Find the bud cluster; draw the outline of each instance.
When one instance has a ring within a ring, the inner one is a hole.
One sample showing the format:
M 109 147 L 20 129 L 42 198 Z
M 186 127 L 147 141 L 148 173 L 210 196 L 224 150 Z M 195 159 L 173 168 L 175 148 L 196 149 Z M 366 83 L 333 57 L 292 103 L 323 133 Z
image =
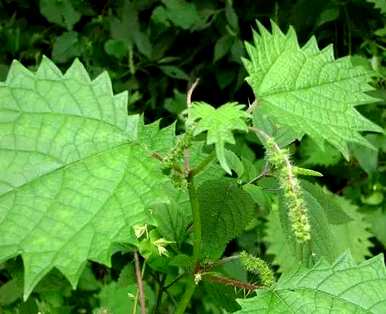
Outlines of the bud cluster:
M 296 239 L 300 244 L 311 239 L 311 228 L 307 214 L 307 208 L 305 204 L 299 182 L 295 174 L 294 169 L 290 161 L 289 152 L 286 150 L 279 147 L 272 138 L 266 140 L 267 156 L 268 162 L 274 167 L 277 172 L 280 186 L 283 191 L 283 196 L 288 207 L 288 213 L 291 224 Z
M 162 167 L 164 172 L 170 175 L 173 183 L 177 188 L 182 188 L 182 189 L 187 187 L 187 181 L 184 173 L 179 165 L 182 160 L 183 160 L 184 156 L 184 151 L 191 145 L 192 137 L 192 131 L 188 130 L 177 142 L 177 143 L 163 159 L 162 162 Z
M 270 268 L 266 263 L 265 261 L 257 257 L 255 257 L 251 255 L 244 251 L 240 253 L 240 261 L 247 271 L 256 274 L 260 276 L 262 284 L 265 286 L 269 287 L 273 285 L 274 281 L 274 277 L 273 273 Z

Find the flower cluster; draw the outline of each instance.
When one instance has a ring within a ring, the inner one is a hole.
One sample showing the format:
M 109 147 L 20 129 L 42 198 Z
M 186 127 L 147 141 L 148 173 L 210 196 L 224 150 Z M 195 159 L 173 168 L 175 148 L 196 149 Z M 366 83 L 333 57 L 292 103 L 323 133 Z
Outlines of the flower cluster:
M 290 161 L 289 152 L 279 147 L 272 138 L 268 138 L 266 142 L 267 154 L 267 159 L 277 172 L 280 186 L 283 191 L 283 196 L 288 207 L 288 213 L 291 224 L 296 240 L 300 243 L 306 242 L 311 239 L 311 228 L 307 214 L 307 208 L 304 201 L 301 188 L 293 167 Z
M 168 174 L 171 178 L 174 185 L 178 188 L 186 188 L 187 186 L 186 174 L 180 165 L 180 164 L 184 157 L 184 151 L 191 145 L 192 137 L 192 132 L 189 128 L 186 133 L 177 141 L 177 143 L 163 159 L 162 164 L 163 171 Z
M 244 251 L 240 253 L 240 261 L 247 271 L 256 274 L 260 276 L 263 285 L 268 287 L 272 286 L 275 280 L 274 281 L 274 276 L 272 271 L 266 263 L 265 261 L 257 257 L 255 257 L 251 255 Z

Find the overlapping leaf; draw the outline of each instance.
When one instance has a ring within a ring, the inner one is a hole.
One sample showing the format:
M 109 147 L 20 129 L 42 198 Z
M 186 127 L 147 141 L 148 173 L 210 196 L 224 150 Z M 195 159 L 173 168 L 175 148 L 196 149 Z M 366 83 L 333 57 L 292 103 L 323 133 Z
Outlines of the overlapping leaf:
M 249 74 L 247 81 L 252 87 L 262 111 L 272 118 L 276 124 L 288 126 L 293 130 L 308 134 L 322 147 L 325 140 L 341 151 L 346 158 L 348 158 L 348 151 L 347 142 L 354 142 L 367 146 L 371 146 L 358 132 L 363 131 L 369 131 L 382 132 L 382 129 L 365 118 L 354 107 L 366 103 L 374 102 L 373 98 L 364 93 L 373 89 L 368 84 L 371 74 L 361 67 L 354 67 L 348 57 L 335 60 L 333 54 L 333 49 L 330 45 L 321 51 L 318 47 L 314 36 L 302 47 L 299 46 L 294 28 L 290 28 L 287 34 L 283 34 L 276 24 L 272 22 L 272 34 L 258 22 L 260 34 L 254 33 L 254 45 L 247 43 L 246 47 L 250 60 L 244 60 L 244 64 Z
M 249 114 L 243 110 L 244 106 L 236 103 L 227 103 L 217 109 L 203 102 L 195 102 L 190 111 L 191 116 L 190 117 L 192 121 L 198 121 L 198 122 L 194 130 L 194 135 L 197 135 L 203 132 L 207 131 L 207 144 L 215 144 L 217 157 L 222 167 L 229 173 L 232 173 L 227 163 L 225 156 L 225 143 L 235 144 L 235 140 L 232 132 L 235 130 L 248 131 L 247 125 L 245 119 L 249 117 Z
M 241 189 L 233 180 L 226 179 L 216 180 L 207 181 L 200 185 L 197 191 L 200 207 L 202 230 L 202 257 L 208 259 L 216 259 L 220 257 L 229 241 L 240 235 L 247 225 L 251 221 L 254 216 L 254 202 L 247 192 Z
M 236 313 L 265 313 L 269 314 L 284 313 L 297 313 L 301 314 L 316 313 L 320 314 L 339 313 L 366 313 L 383 314 L 386 307 L 386 272 L 382 254 L 360 264 L 356 264 L 350 254 L 346 253 L 340 257 L 331 265 L 323 260 L 319 262 L 311 269 L 300 268 L 282 277 L 273 289 L 258 289 L 255 297 L 239 301 L 243 309 Z
M 0 85 L 0 261 L 22 254 L 25 270 L 24 297 L 28 296 L 40 279 L 54 267 L 58 268 L 75 287 L 83 267 L 88 259 L 109 265 L 114 242 L 126 242 L 132 225 L 143 222 L 146 215 L 145 211 L 151 202 L 162 202 L 164 198 L 162 187 L 166 179 L 162 175 L 157 161 L 153 160 L 147 150 L 135 141 L 137 137 L 138 116 L 127 116 L 127 93 L 113 96 L 110 79 L 105 72 L 92 82 L 83 67 L 77 60 L 64 75 L 48 59 L 44 59 L 36 73 L 30 72 L 17 62 L 13 63 L 6 81 Z

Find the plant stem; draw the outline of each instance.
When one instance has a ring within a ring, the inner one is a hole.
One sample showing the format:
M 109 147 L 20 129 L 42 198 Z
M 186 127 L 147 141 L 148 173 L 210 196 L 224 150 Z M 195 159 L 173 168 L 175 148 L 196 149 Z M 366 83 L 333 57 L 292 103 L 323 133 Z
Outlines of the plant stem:
M 156 304 L 154 308 L 153 313 L 158 313 L 158 309 L 161 303 L 162 297 L 164 290 L 164 284 L 166 279 L 166 275 L 163 275 L 161 279 L 159 280 L 157 280 L 158 286 L 157 296 L 156 300 Z
M 253 291 L 259 288 L 262 288 L 263 286 L 258 285 L 246 282 L 244 282 L 234 279 L 216 275 L 212 275 L 206 274 L 203 277 L 208 281 L 218 283 L 229 286 L 231 286 L 239 288 Z
M 188 177 L 188 187 L 189 197 L 192 209 L 193 219 L 193 233 L 194 237 L 193 242 L 193 261 L 196 269 L 199 265 L 201 246 L 202 237 L 201 230 L 201 219 L 200 212 L 199 203 L 195 187 L 192 173 L 190 173 Z
M 187 307 L 190 302 L 191 297 L 192 297 L 195 290 L 196 285 L 193 280 L 194 279 L 190 278 L 189 283 L 186 288 L 185 292 L 176 309 L 175 314 L 184 314 Z
M 189 197 L 191 205 L 193 218 L 193 257 L 194 269 L 189 279 L 189 282 L 186 288 L 184 295 L 179 303 L 175 313 L 178 314 L 183 314 L 185 311 L 195 290 L 196 285 L 193 279 L 194 274 L 200 267 L 201 241 L 202 241 L 201 226 L 200 208 L 198 199 L 194 183 L 194 176 L 190 170 L 188 177 L 188 189 Z
M 135 264 L 135 269 L 137 282 L 139 293 L 139 298 L 141 309 L 141 314 L 146 314 L 145 298 L 142 277 L 139 260 L 138 254 L 135 250 L 134 254 Z

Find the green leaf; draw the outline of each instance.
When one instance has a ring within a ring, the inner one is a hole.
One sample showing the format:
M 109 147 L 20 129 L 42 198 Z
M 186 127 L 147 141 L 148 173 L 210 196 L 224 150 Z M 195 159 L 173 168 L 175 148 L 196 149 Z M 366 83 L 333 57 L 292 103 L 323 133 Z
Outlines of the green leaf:
M 373 3 L 375 8 L 380 10 L 382 14 L 386 15 L 386 2 L 383 0 L 367 0 L 368 1 L 366 2 Z
M 296 132 L 291 128 L 287 126 L 281 126 L 275 125 L 268 115 L 264 113 L 261 106 L 257 106 L 253 111 L 253 124 L 264 131 L 268 134 L 274 137 L 275 141 L 280 147 L 284 147 L 290 144 L 296 140 L 300 140 L 304 134 L 303 132 Z
M 182 0 L 163 0 L 165 7 L 166 14 L 169 20 L 175 25 L 184 29 L 190 29 L 197 25 L 201 23 L 201 18 L 194 3 L 192 3 Z
M 236 313 L 297 313 L 301 314 L 316 313 L 320 314 L 339 313 L 366 313 L 383 314 L 386 307 L 386 271 L 382 254 L 358 265 L 354 261 L 350 254 L 346 253 L 340 257 L 331 265 L 324 260 L 319 261 L 312 269 L 300 268 L 282 277 L 273 289 L 257 289 L 255 297 L 238 301 L 243 309 Z
M 377 238 L 383 245 L 385 248 L 386 246 L 386 212 L 381 209 L 379 209 L 372 212 L 373 213 L 368 213 L 367 216 L 368 221 L 371 223 L 371 227 L 372 231 Z
M 244 170 L 244 166 L 242 162 L 237 155 L 233 152 L 229 150 L 225 150 L 225 157 L 228 164 L 231 170 L 232 170 L 236 173 L 238 178 L 239 178 L 243 175 L 245 168 Z
M 25 269 L 24 298 L 28 297 L 35 285 L 54 267 L 61 271 L 71 283 L 75 287 L 87 259 L 109 265 L 114 243 L 127 242 L 132 226 L 146 220 L 146 209 L 154 203 L 161 203 L 166 200 L 163 187 L 167 181 L 160 169 L 159 162 L 150 157 L 151 153 L 136 141 L 137 135 L 138 116 L 127 116 L 127 93 L 113 95 L 110 79 L 105 72 L 92 81 L 79 61 L 75 61 L 65 74 L 61 73 L 52 62 L 44 58 L 36 73 L 32 73 L 17 62 L 13 62 L 6 83 L 0 83 L 0 221 L 0 233 L 2 237 L 0 245 L 0 261 L 22 254 Z
M 40 0 L 40 10 L 41 14 L 45 16 L 47 20 L 51 22 L 64 27 L 68 29 L 68 30 L 72 30 L 74 25 L 80 20 L 81 14 L 77 11 L 74 8 L 71 0 Z
M 344 224 L 354 220 L 348 215 L 338 201 L 340 198 L 336 197 L 329 191 L 325 188 L 323 188 L 316 184 L 313 184 L 307 181 L 302 181 L 302 186 L 306 191 L 314 196 L 318 201 L 324 210 L 327 217 L 329 223 L 335 225 Z
M 134 305 L 134 301 L 137 291 L 137 286 L 135 282 L 125 287 L 120 287 L 116 282 L 112 282 L 107 285 L 103 287 L 98 296 L 100 301 L 100 305 L 99 312 L 95 313 L 106 313 L 123 314 L 132 313 Z M 140 313 L 138 306 L 135 313 Z
M 126 43 L 121 40 L 117 39 L 110 39 L 104 43 L 104 48 L 106 52 L 106 53 L 118 59 L 120 59 L 124 57 L 128 54 L 128 47 Z
M 229 241 L 237 237 L 245 228 L 254 216 L 255 212 L 254 203 L 248 193 L 243 190 L 231 179 L 206 181 L 198 187 L 197 191 L 200 207 L 202 230 L 202 257 L 205 259 L 216 259 L 220 257 Z
M 234 41 L 234 37 L 229 35 L 224 35 L 217 40 L 214 49 L 214 56 L 213 61 L 214 63 L 224 57 L 228 52 L 231 48 Z
M 237 296 L 234 289 L 232 287 L 219 284 L 204 282 L 204 288 L 205 294 L 215 305 L 217 309 L 224 309 L 227 313 L 231 313 L 240 310 L 240 306 L 236 301 Z
M 231 0 L 226 0 L 225 7 L 225 13 L 227 21 L 233 31 L 237 33 L 239 32 L 239 24 L 238 17 L 233 7 L 233 1 Z
M 184 193 L 180 192 L 174 199 L 170 201 L 170 204 L 161 204 L 157 206 L 153 212 L 153 216 L 156 222 L 158 231 L 159 231 L 163 238 L 169 241 L 173 241 L 179 245 L 186 239 L 188 226 L 192 219 L 191 216 L 191 210 L 189 201 L 188 196 Z
M 203 102 L 195 102 L 190 111 L 190 117 L 192 121 L 198 121 L 198 122 L 194 129 L 194 135 L 197 135 L 203 132 L 207 131 L 207 145 L 215 144 L 217 158 L 225 171 L 231 174 L 231 171 L 227 163 L 225 155 L 225 143 L 235 144 L 235 140 L 231 131 L 238 130 L 247 132 L 248 128 L 245 119 L 249 117 L 249 114 L 242 109 L 245 107 L 234 102 L 226 104 L 216 109 L 208 104 Z
M 356 144 L 351 145 L 351 149 L 354 157 L 358 160 L 359 164 L 364 171 L 370 175 L 376 173 L 378 164 L 378 146 L 376 142 L 377 137 L 374 137 L 374 134 L 371 134 L 366 136 L 366 137 L 377 149 L 370 149 L 366 147 L 362 147 Z
M 140 119 L 138 126 L 138 137 L 137 141 L 145 145 L 147 149 L 153 152 L 162 153 L 166 153 L 173 148 L 176 142 L 175 131 L 175 125 L 174 123 L 164 128 L 160 129 L 160 119 L 152 123 L 145 125 L 142 116 Z
M 313 36 L 303 47 L 299 46 L 294 29 L 291 27 L 286 35 L 282 33 L 276 24 L 272 22 L 272 34 L 258 22 L 260 34 L 254 33 L 254 46 L 246 42 L 246 47 L 250 60 L 243 60 L 249 75 L 247 79 L 255 94 L 262 111 L 272 118 L 276 124 L 290 126 L 293 130 L 308 134 L 321 148 L 326 140 L 339 150 L 348 159 L 348 142 L 355 142 L 364 146 L 373 147 L 358 133 L 362 131 L 384 132 L 381 128 L 369 121 L 356 111 L 355 106 L 376 101 L 365 93 L 373 89 L 368 83 L 371 78 L 371 73 L 361 67 L 353 67 L 349 57 L 334 60 L 332 45 L 320 51 Z
M 261 209 L 267 212 L 271 209 L 271 201 L 269 197 L 265 191 L 259 186 L 252 184 L 247 184 L 243 186 L 243 190 L 247 192 L 249 194 L 256 204 L 258 204 Z
M 78 33 L 73 31 L 68 32 L 64 32 L 61 36 L 57 37 L 54 43 L 52 53 L 52 57 L 54 61 L 62 63 L 66 62 L 75 57 L 80 56 L 81 52 L 81 47 L 80 45 Z
M 301 143 L 300 149 L 300 153 L 303 160 L 302 164 L 306 166 L 331 166 L 336 164 L 342 159 L 339 151 L 332 146 L 330 144 L 326 143 L 323 151 L 313 140 L 308 137 L 306 137 Z
M 170 78 L 185 80 L 189 80 L 189 76 L 180 68 L 176 66 L 170 65 L 166 65 L 164 66 L 160 66 L 161 71 L 168 76 L 172 77 Z
M 310 245 L 312 249 L 313 259 L 317 260 L 322 257 L 331 262 L 349 248 L 357 261 L 362 261 L 369 252 L 370 243 L 368 239 L 371 235 L 368 231 L 369 225 L 365 220 L 365 216 L 359 212 L 357 208 L 344 199 L 330 193 L 326 193 L 318 186 L 303 182 L 304 196 L 307 205 L 311 226 L 311 241 Z M 281 204 L 280 211 L 272 210 L 268 218 L 267 231 L 265 240 L 269 243 L 268 250 L 269 254 L 275 255 L 274 263 L 279 266 L 281 272 L 286 272 L 290 270 L 300 262 L 296 256 L 297 249 L 288 224 L 288 219 L 287 210 L 284 204 Z

